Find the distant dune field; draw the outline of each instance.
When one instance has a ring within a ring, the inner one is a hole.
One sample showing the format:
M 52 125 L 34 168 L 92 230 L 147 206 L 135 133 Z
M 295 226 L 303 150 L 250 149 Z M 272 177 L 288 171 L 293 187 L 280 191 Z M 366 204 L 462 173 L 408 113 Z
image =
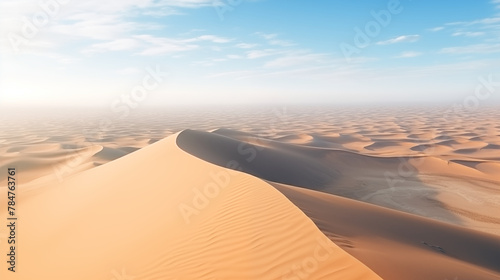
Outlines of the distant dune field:
M 10 275 L 5 261 L 0 268 L 2 279 L 122 279 L 444 279 L 500 279 L 500 135 L 500 109 L 486 107 L 475 112 L 447 113 L 446 108 L 354 108 L 278 106 L 227 110 L 154 110 L 138 112 L 124 119 L 108 114 L 80 112 L 62 112 L 2 115 L 0 134 L 0 205 L 0 220 L 7 219 L 7 169 L 15 167 L 17 172 L 18 260 L 17 272 Z M 1 252 L 7 252 L 8 227 L 1 226 Z

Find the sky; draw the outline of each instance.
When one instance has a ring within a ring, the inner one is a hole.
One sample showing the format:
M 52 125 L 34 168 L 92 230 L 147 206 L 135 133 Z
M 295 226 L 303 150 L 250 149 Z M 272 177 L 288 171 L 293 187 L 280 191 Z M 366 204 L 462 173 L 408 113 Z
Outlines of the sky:
M 500 0 L 457 1 L 453 0 L 355 0 L 351 1 L 329 0 L 130 0 L 117 1 L 73 0 L 0 0 L 0 106 L 56 106 L 87 105 L 108 106 L 116 109 L 122 104 L 132 107 L 151 105 L 203 104 L 304 103 L 317 104 L 374 103 L 459 102 L 473 98 L 484 103 L 500 101 Z

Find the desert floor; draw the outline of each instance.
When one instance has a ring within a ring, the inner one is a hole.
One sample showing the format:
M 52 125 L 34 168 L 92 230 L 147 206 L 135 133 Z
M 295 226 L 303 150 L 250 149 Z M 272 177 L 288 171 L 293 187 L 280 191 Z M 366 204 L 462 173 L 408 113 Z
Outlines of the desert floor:
M 225 108 L 156 108 L 131 110 L 130 114 L 118 114 L 98 109 L 6 110 L 0 114 L 0 221 L 7 224 L 8 168 L 16 168 L 16 273 L 9 272 L 5 260 L 0 267 L 1 279 L 418 279 L 500 279 L 500 108 L 482 106 L 474 110 L 454 111 L 452 106 L 374 107 L 256 106 Z M 4 225 L 0 229 L 0 251 L 7 261 L 9 229 Z

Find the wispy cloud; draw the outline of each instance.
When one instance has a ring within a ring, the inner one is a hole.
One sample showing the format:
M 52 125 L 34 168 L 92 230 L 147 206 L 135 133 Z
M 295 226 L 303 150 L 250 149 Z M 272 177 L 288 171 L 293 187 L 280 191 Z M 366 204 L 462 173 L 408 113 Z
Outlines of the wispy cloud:
M 287 47 L 293 46 L 295 45 L 293 42 L 285 40 L 280 39 L 276 38 L 278 37 L 278 34 L 271 34 L 260 32 L 256 32 L 255 34 L 260 37 L 266 40 L 268 44 L 276 46 Z
M 278 39 L 274 40 L 269 40 L 269 44 L 283 47 L 287 47 L 294 46 L 295 44 L 289 41 L 281 40 L 277 40 Z
M 89 47 L 88 48 L 83 50 L 83 53 L 87 53 L 87 54 L 103 52 L 112 51 L 119 51 L 130 50 L 135 49 L 141 46 L 141 44 L 138 40 L 130 38 L 120 38 L 122 39 L 118 39 L 111 41 L 103 43 L 94 44 Z
M 205 42 L 219 44 L 227 43 L 232 41 L 232 39 L 210 35 L 204 35 L 196 37 L 184 39 L 161 37 L 154 36 L 146 34 L 134 35 L 129 38 L 121 38 L 107 42 L 94 44 L 83 50 L 83 53 L 90 54 L 111 51 L 120 51 L 141 49 L 139 52 L 140 55 L 159 55 L 169 53 L 187 51 L 197 49 L 202 47 L 199 43 Z
M 249 49 L 259 46 L 256 44 L 240 43 L 235 46 L 238 48 L 245 49 Z
M 278 52 L 276 50 L 272 49 L 264 49 L 262 50 L 251 50 L 246 52 L 246 57 L 250 59 L 255 59 L 264 57 L 278 54 Z
M 73 44 L 77 40 L 88 46 L 80 46 L 85 53 L 132 49 L 138 46 L 132 37 L 139 34 L 145 34 L 165 28 L 165 24 L 159 21 L 151 22 L 149 18 L 184 14 L 184 10 L 208 7 L 212 7 L 213 0 L 128 0 L 103 2 L 99 0 L 88 0 L 84 1 L 73 1 L 66 5 L 59 5 L 55 16 L 49 15 L 49 23 L 39 30 L 45 40 L 51 40 L 54 44 L 52 51 L 63 45 Z M 23 18 L 32 19 L 34 14 L 45 14 L 44 10 L 33 1 L 3 0 L 0 3 L 0 10 L 9 11 L 0 17 L 0 24 L 5 34 L 22 32 L 18 28 L 24 25 Z M 218 43 L 225 43 L 224 38 L 207 35 L 194 40 L 207 41 Z M 37 36 L 29 41 L 31 47 L 41 36 Z M 131 38 L 126 40 L 123 38 Z
M 459 31 L 460 32 L 455 32 L 451 35 L 454 36 L 461 36 L 472 37 L 476 37 L 485 35 L 485 33 L 483 32 L 473 32 L 467 31 L 463 32 Z
M 380 41 L 376 43 L 379 45 L 385 45 L 399 43 L 405 43 L 403 42 L 412 43 L 417 41 L 420 39 L 420 35 L 405 35 L 397 37 L 384 41 Z
M 80 37 L 97 40 L 107 40 L 122 37 L 132 31 L 138 29 L 134 22 L 128 21 L 124 21 L 119 15 L 102 15 L 96 16 L 95 14 L 87 13 L 80 13 L 69 17 L 63 22 L 57 23 L 50 27 L 49 31 L 59 35 L 64 35 L 64 38 Z
M 439 27 L 430 28 L 429 31 L 436 32 L 443 30 L 445 28 L 442 26 L 437 26 Z
M 120 12 L 129 11 L 135 9 L 141 11 L 150 11 L 154 10 L 158 11 L 169 7 L 172 10 L 176 8 L 188 8 L 192 9 L 212 6 L 214 0 L 138 0 L 111 1 L 104 3 L 99 0 L 88 0 L 86 1 L 79 1 L 74 3 L 74 6 L 80 10 L 108 12 Z
M 212 6 L 212 5 L 214 1 L 212 0 L 161 0 L 157 2 L 157 5 L 162 6 L 182 7 L 185 8 L 197 8 L 201 7 Z M 151 2 L 155 2 L 157 1 L 148 1 Z
M 494 6 L 495 4 L 495 7 L 496 9 L 500 9 L 500 0 L 492 0 L 491 2 Z
M 231 54 L 226 56 L 228 59 L 240 59 L 244 58 L 244 57 L 240 55 Z
M 446 25 L 451 26 L 458 26 L 456 25 L 463 26 L 469 26 L 482 24 L 485 25 L 491 24 L 500 23 L 500 17 L 488 17 L 490 18 L 486 18 L 470 21 L 466 21 L 454 22 L 446 23 Z
M 220 37 L 213 35 L 204 35 L 191 39 L 185 41 L 191 42 L 202 41 L 209 41 L 215 43 L 227 43 L 232 41 L 232 39 L 221 37 Z
M 298 52 L 293 52 L 265 63 L 264 67 L 269 68 L 277 68 L 290 67 L 299 65 L 310 64 L 321 64 L 325 63 L 329 56 L 325 54 L 314 53 Z
M 445 25 L 450 32 L 450 36 L 478 37 L 482 36 L 484 40 L 483 43 L 488 44 L 495 41 L 497 42 L 500 35 L 500 13 L 495 16 L 477 19 L 469 21 L 459 21 L 446 23 Z M 500 7 L 500 0 L 493 0 L 490 2 L 498 8 Z M 476 46 L 480 46 L 480 40 Z
M 175 15 L 185 15 L 185 13 L 181 12 L 180 11 L 176 9 L 172 9 L 171 7 L 163 7 L 163 8 L 151 10 L 147 10 L 142 12 L 142 15 L 156 17 L 165 17 Z
M 441 53 L 454 54 L 474 54 L 495 53 L 500 52 L 500 44 L 476 44 L 472 45 L 455 47 L 444 48 L 440 51 Z
M 205 67 L 213 66 L 217 64 L 218 63 L 223 62 L 229 60 L 226 58 L 212 58 L 208 59 L 204 59 L 199 61 L 195 61 L 191 63 L 194 65 L 197 65 Z
M 140 40 L 148 44 L 148 46 L 138 54 L 143 55 L 159 55 L 168 53 L 185 51 L 197 49 L 199 47 L 197 44 L 193 44 L 184 40 L 173 39 L 169 38 L 157 37 L 150 35 L 137 35 L 133 37 Z
M 411 51 L 405 51 L 407 52 L 403 52 L 399 55 L 394 58 L 411 58 L 419 56 L 423 55 L 422 54 L 421 52 Z
M 277 34 L 272 34 L 260 32 L 258 32 L 254 33 L 258 36 L 267 40 L 271 40 L 277 37 Z

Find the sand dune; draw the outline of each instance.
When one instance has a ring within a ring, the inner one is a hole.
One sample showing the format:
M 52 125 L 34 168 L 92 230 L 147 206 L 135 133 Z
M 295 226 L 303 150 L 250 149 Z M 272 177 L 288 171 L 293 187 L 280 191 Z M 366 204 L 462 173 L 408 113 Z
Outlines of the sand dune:
M 187 130 L 179 135 L 179 147 L 207 161 L 221 166 L 240 170 L 261 178 L 275 182 L 298 186 L 368 202 L 390 208 L 484 231 L 500 234 L 500 225 L 493 221 L 500 219 L 500 213 L 494 211 L 500 203 L 497 180 L 499 174 L 494 172 L 497 165 L 485 165 L 487 173 L 480 170 L 474 165 L 467 165 L 433 156 L 423 156 L 413 157 L 369 156 L 348 151 L 293 145 L 265 139 L 224 129 L 211 133 Z M 482 219 L 473 218 L 469 215 L 457 215 L 457 210 L 474 213 Z M 463 203 L 468 201 L 477 201 L 473 203 Z M 473 185 L 485 187 L 478 188 Z
M 385 279 L 455 279 L 498 279 L 500 275 L 500 263 L 496 260 L 500 259 L 500 237 L 481 233 L 388 209 L 331 195 L 300 188 L 273 183 L 273 185 L 290 199 L 296 205 L 310 217 L 322 231 L 341 247 L 367 265 Z
M 60 184 L 41 185 L 36 189 L 28 189 L 19 193 L 19 215 L 23 220 L 17 237 L 23 241 L 18 250 L 20 263 L 16 274 L 8 274 L 4 266 L 1 271 L 2 278 L 16 279 L 113 279 L 123 274 L 139 279 L 305 279 L 380 279 L 375 273 L 327 239 L 307 216 L 270 185 L 255 177 L 215 166 L 189 155 L 175 145 L 177 134 L 105 165 L 73 175 Z M 2 218 L 7 213 L 2 208 Z
M 290 149 L 276 149 L 272 147 L 272 142 L 267 141 L 244 134 L 240 136 L 249 142 L 242 142 L 229 137 L 219 135 L 229 130 L 218 130 L 213 133 L 209 133 L 200 131 L 186 130 L 181 133 L 178 137 L 178 145 L 185 150 L 210 162 L 221 166 L 244 171 L 253 175 L 273 181 L 288 183 L 301 186 L 306 185 L 313 187 L 320 187 L 333 180 L 338 176 L 338 172 L 334 170 L 327 168 L 318 161 L 321 157 L 323 152 L 319 150 L 301 154 L 296 151 L 303 148 L 299 146 L 289 146 L 297 150 Z
M 74 168 L 66 168 L 68 175 L 77 173 L 92 167 L 89 162 L 92 157 L 102 151 L 103 147 L 98 145 L 93 145 L 85 147 L 76 147 L 72 149 L 65 149 L 59 144 L 39 144 L 28 146 L 15 146 L 3 152 L 0 156 L 1 163 L 0 167 L 3 171 L 12 166 L 21 166 L 24 172 L 23 179 L 25 183 L 33 181 L 51 181 L 57 178 L 57 170 L 61 170 L 70 165 Z M 0 176 L 0 184 L 6 185 L 7 173 L 2 173 Z
M 232 108 L 226 111 L 191 109 L 134 112 L 129 118 L 87 112 L 48 112 L 31 116 L 28 112 L 0 115 L 0 165 L 2 169 L 14 166 L 19 169 L 19 214 L 22 224 L 19 230 L 19 272 L 14 279 L 228 279 L 379 279 L 373 272 L 385 279 L 499 279 L 500 194 L 500 109 L 486 107 L 471 114 L 442 114 L 447 108 L 302 108 Z M 231 178 L 226 188 L 215 188 L 227 175 Z M 0 229 L 1 246 L 5 245 L 6 227 Z M 0 176 L 2 191 L 7 182 L 4 171 Z M 215 193 L 201 196 L 204 188 Z M 6 195 L 1 194 L 0 203 L 4 206 Z M 0 219 L 5 219 L 5 210 L 2 206 Z M 99 126 L 104 118 L 110 126 Z M 6 269 L 2 267 L 0 276 L 4 279 Z
M 367 265 L 385 279 L 452 279 L 458 275 L 465 279 L 497 279 L 500 275 L 500 237 L 486 234 L 416 216 L 306 189 L 313 187 L 325 192 L 325 189 L 312 184 L 301 188 L 273 183 L 277 189 L 284 193 L 287 197 L 311 218 L 326 235 L 340 246 Z M 326 156 L 313 149 L 285 145 L 256 138 L 244 133 L 240 135 L 235 131 L 219 130 L 209 133 L 188 130 L 181 133 L 178 138 L 178 145 L 193 154 L 215 164 L 232 166 L 257 176 L 266 177 L 270 174 L 281 174 L 281 178 L 273 177 L 300 185 L 301 181 L 294 181 L 292 174 L 296 174 L 298 165 L 305 173 L 308 168 L 306 151 L 309 157 L 315 157 L 317 162 Z M 379 165 L 384 164 L 386 169 L 396 160 L 390 158 L 376 159 L 368 159 L 356 154 L 341 152 L 340 157 L 335 163 L 336 170 L 331 171 L 334 175 L 323 183 L 327 184 L 340 181 L 342 176 L 346 176 L 346 166 L 351 168 L 358 163 L 355 173 L 362 169 L 377 170 L 370 164 L 370 160 Z M 470 211 L 455 209 L 441 201 L 449 201 L 440 195 L 433 203 L 443 203 L 442 209 L 464 217 L 479 220 L 484 217 L 473 210 Z M 254 144 L 255 157 L 250 157 L 238 151 L 238 147 L 250 147 L 250 143 Z M 482 222 L 500 225 L 497 218 L 483 218 Z M 240 142 L 220 134 L 230 135 L 248 142 Z M 424 207 L 416 198 L 411 199 L 419 207 Z M 301 178 L 318 175 L 300 173 Z M 421 200 L 431 200 L 430 195 Z M 287 165 L 292 161 L 294 166 Z M 494 208 L 487 211 L 491 214 Z M 452 172 L 464 171 L 457 169 Z M 315 167 L 310 170 L 319 170 Z

